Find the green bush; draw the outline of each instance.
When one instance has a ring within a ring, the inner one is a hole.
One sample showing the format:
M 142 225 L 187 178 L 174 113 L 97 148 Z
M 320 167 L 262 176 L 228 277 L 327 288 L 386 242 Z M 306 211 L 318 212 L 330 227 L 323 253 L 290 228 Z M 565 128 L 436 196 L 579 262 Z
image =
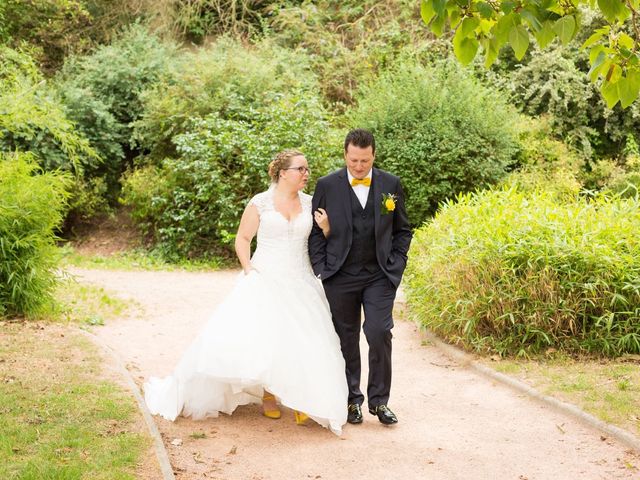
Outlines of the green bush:
M 65 105 L 67 114 L 101 157 L 101 163 L 85 167 L 84 177 L 86 185 L 106 184 L 105 200 L 114 205 L 120 189 L 119 178 L 137 152 L 131 151 L 132 123 L 142 115 L 143 107 L 141 95 L 167 74 L 177 50 L 173 44 L 163 42 L 141 25 L 132 25 L 110 45 L 100 47 L 89 56 L 71 58 L 66 62 L 57 82 L 57 89 Z
M 56 284 L 57 252 L 54 232 L 61 224 L 65 208 L 66 190 L 69 186 L 68 178 L 63 174 L 39 172 L 33 156 L 26 154 L 0 154 L 0 315 L 27 315 L 35 313 L 52 300 L 51 295 Z
M 480 352 L 497 352 L 502 355 L 529 355 L 552 349 L 611 356 L 640 352 L 640 241 L 637 233 L 640 226 L 640 203 L 637 198 L 629 199 L 598 197 L 588 201 L 576 196 L 562 195 L 542 189 L 522 191 L 513 185 L 504 188 L 462 195 L 454 202 L 447 203 L 431 222 L 417 230 L 412 246 L 406 280 L 408 303 L 411 317 L 450 341 Z
M 274 92 L 293 96 L 314 94 L 317 87 L 314 75 L 310 70 L 306 56 L 263 42 L 249 48 L 232 39 L 222 38 L 208 47 L 199 49 L 192 53 L 184 52 L 174 66 L 172 73 L 143 95 L 144 108 L 141 118 L 135 122 L 133 135 L 137 148 L 147 153 L 144 162 L 156 163 L 167 157 L 176 157 L 175 136 L 186 132 L 193 118 L 203 118 L 216 111 L 224 118 L 251 122 L 255 110 L 271 103 Z
M 453 62 L 445 62 L 429 67 L 404 62 L 386 72 L 370 85 L 362 89 L 358 106 L 348 115 L 351 126 L 371 129 L 376 137 L 377 147 L 376 161 L 378 166 L 403 177 L 408 215 L 412 224 L 419 225 L 435 212 L 439 204 L 461 192 L 489 186 L 499 180 L 511 164 L 518 148 L 515 125 L 518 118 L 497 94 L 482 86 Z
M 3 113 L 0 117 L 0 153 L 17 151 L 30 152 L 41 167 L 46 171 L 61 171 L 73 172 L 75 185 L 72 189 L 73 194 L 69 200 L 71 208 L 69 213 L 70 217 L 86 218 L 87 215 L 103 211 L 105 206 L 96 192 L 92 180 L 85 180 L 87 173 L 100 168 L 101 160 L 86 138 L 78 131 L 73 123 L 68 117 L 59 98 L 42 77 L 33 60 L 26 54 L 4 47 L 0 47 L 0 109 Z
M 292 54 L 264 44 L 254 49 L 246 49 L 234 42 L 224 40 L 209 49 L 187 57 L 171 82 L 161 84 L 146 97 L 149 107 L 136 126 L 139 137 L 151 154 L 143 161 L 146 166 L 130 173 L 124 183 L 123 201 L 132 207 L 132 217 L 167 259 L 193 258 L 228 254 L 244 206 L 250 197 L 268 186 L 267 166 L 273 156 L 284 148 L 297 148 L 305 152 L 316 177 L 330 170 L 340 158 L 340 139 L 335 136 L 314 87 L 314 78 Z

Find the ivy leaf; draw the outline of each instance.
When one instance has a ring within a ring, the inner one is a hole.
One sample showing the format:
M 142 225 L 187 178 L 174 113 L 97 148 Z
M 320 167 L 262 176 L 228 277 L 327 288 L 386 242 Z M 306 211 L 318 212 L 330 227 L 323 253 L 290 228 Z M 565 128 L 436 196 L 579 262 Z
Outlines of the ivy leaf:
M 421 17 L 424 23 L 428 25 L 435 15 L 435 11 L 433 7 L 433 4 L 431 0 L 421 0 L 421 6 L 420 10 L 421 14 Z
M 474 38 L 463 37 L 463 29 L 459 27 L 453 39 L 454 53 L 460 62 L 464 65 L 468 65 L 475 57 L 479 46 L 478 41 Z
M 560 39 L 563 45 L 566 45 L 573 37 L 575 31 L 576 23 L 574 17 L 570 15 L 567 15 L 557 20 L 553 26 L 554 31 Z
M 510 30 L 509 35 L 509 41 L 512 48 L 514 52 L 516 59 L 521 60 L 526 52 L 528 48 L 529 44 L 529 36 L 527 30 L 521 25 L 516 25 Z
M 547 45 L 552 42 L 556 35 L 554 31 L 552 22 L 547 20 L 542 24 L 542 28 L 538 31 L 535 34 L 536 39 L 541 49 L 542 48 L 546 48 Z

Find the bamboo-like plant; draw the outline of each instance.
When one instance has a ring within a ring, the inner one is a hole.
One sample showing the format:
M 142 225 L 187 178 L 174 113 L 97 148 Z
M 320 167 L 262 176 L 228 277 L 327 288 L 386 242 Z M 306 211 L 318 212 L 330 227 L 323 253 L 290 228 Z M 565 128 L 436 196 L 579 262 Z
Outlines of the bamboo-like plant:
M 477 351 L 522 355 L 543 352 L 550 348 L 609 356 L 640 352 L 640 201 L 638 197 L 628 198 L 600 196 L 588 201 L 579 196 L 540 188 L 523 189 L 512 184 L 502 188 L 462 195 L 444 205 L 433 220 L 417 230 L 411 252 L 407 276 L 407 295 L 412 317 L 448 340 Z
M 52 300 L 52 293 L 56 283 L 57 250 L 55 246 L 55 231 L 62 221 L 65 208 L 69 178 L 66 174 L 52 172 L 44 173 L 38 172 L 38 166 L 31 154 L 15 153 L 13 154 L 0 154 L 0 315 L 28 315 L 36 313 Z

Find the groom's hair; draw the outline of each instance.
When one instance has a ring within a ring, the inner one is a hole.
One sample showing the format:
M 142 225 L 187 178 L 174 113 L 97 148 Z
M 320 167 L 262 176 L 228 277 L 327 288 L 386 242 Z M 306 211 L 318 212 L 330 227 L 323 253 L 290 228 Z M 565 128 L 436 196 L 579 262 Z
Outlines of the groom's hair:
M 375 140 L 373 134 L 367 130 L 363 129 L 355 129 L 350 131 L 347 135 L 345 139 L 344 146 L 344 151 L 346 152 L 350 144 L 362 148 L 366 148 L 370 146 L 372 147 L 372 153 L 376 154 L 375 153 Z

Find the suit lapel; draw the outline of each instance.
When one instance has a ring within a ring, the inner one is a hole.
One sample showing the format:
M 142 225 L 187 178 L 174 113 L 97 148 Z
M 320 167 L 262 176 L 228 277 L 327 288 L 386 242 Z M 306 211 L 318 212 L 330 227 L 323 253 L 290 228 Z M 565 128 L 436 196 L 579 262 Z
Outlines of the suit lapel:
M 379 200 L 381 198 L 382 186 L 382 179 L 379 171 L 374 168 L 372 172 L 372 176 L 373 180 L 372 185 L 373 193 L 374 215 L 374 230 L 376 234 L 376 238 L 379 230 L 379 227 L 381 203 Z
M 340 172 L 338 176 L 339 180 L 339 186 L 338 191 L 340 196 L 340 200 L 342 205 L 343 212 L 347 222 L 348 231 L 352 231 L 352 223 L 351 200 L 351 186 L 349 185 L 346 166 Z

